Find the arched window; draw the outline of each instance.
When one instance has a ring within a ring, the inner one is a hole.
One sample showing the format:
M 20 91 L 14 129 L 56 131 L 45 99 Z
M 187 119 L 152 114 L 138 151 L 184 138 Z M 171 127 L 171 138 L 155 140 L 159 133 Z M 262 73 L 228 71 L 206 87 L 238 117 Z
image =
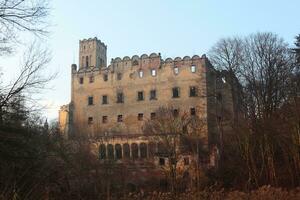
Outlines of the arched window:
M 147 144 L 145 143 L 141 143 L 140 146 L 140 157 L 143 158 L 147 158 L 147 152 L 148 148 L 147 150 Z
M 99 148 L 99 158 L 102 159 L 106 159 L 106 148 L 105 144 L 101 144 Z
M 134 159 L 138 159 L 138 145 L 136 143 L 132 143 L 134 144 L 131 144 L 132 158 Z
M 89 65 L 89 58 L 90 57 L 86 56 L 86 67 L 90 66 Z
M 143 76 L 143 70 L 139 70 L 139 77 L 142 78 Z
M 177 75 L 179 74 L 179 68 L 178 67 L 174 67 L 174 74 Z
M 81 65 L 81 67 L 84 67 L 84 56 L 82 56 Z
M 115 147 L 115 151 L 116 159 L 122 159 L 122 148 L 120 144 L 116 144 Z
M 108 159 L 114 159 L 114 154 L 113 145 L 112 144 L 108 144 L 107 148 L 108 152 Z
M 138 60 L 134 60 L 132 63 L 133 66 L 139 65 L 139 64 Z
M 125 159 L 129 159 L 130 157 L 130 148 L 129 144 L 125 143 L 127 144 L 123 144 L 123 156 Z

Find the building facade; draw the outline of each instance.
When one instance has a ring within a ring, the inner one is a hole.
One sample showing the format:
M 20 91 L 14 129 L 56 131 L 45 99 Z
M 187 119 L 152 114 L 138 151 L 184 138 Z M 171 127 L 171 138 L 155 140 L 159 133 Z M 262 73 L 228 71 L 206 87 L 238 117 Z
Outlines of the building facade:
M 150 138 L 143 134 L 143 125 L 147 121 L 157 117 L 156 111 L 161 107 L 172 107 L 174 111 L 188 115 L 194 115 L 204 120 L 204 127 L 198 135 L 207 151 L 211 153 L 209 160 L 210 165 L 214 165 L 217 154 L 217 148 L 220 137 L 220 120 L 222 112 L 226 111 L 232 117 L 235 111 L 234 97 L 231 87 L 226 82 L 226 72 L 220 72 L 214 69 L 205 55 L 188 57 L 190 56 L 163 59 L 159 53 L 153 53 L 149 55 L 144 54 L 140 56 L 135 55 L 131 57 L 113 58 L 107 67 L 107 46 L 97 38 L 80 40 L 79 45 L 79 66 L 73 64 L 71 68 L 71 102 L 67 105 L 61 107 L 59 114 L 60 131 L 68 137 L 84 136 L 95 140 L 95 152 L 99 153 L 100 159 L 112 158 L 119 159 L 126 158 L 143 159 L 151 157 L 158 165 L 162 160 L 154 154 L 158 148 L 156 143 L 151 151 Z M 226 123 L 232 123 L 230 116 Z

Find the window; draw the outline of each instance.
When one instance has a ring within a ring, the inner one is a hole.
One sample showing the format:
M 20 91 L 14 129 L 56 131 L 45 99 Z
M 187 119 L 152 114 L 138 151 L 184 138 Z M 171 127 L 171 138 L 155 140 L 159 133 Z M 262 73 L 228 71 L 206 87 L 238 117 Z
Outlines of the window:
M 151 74 L 152 76 L 156 76 L 156 69 L 151 69 Z
M 196 72 L 196 67 L 197 66 L 193 65 L 191 67 L 191 72 L 194 73 Z
M 103 80 L 106 81 L 108 81 L 108 75 L 106 74 L 103 75 Z
M 222 94 L 221 93 L 217 93 L 217 97 L 216 97 L 218 101 L 222 101 Z
M 88 123 L 89 125 L 93 124 L 93 117 L 88 117 Z
M 156 90 L 151 90 L 150 93 L 150 100 L 156 100 Z
M 122 78 L 122 73 L 117 73 L 117 80 L 121 80 Z
M 179 72 L 179 68 L 178 67 L 174 67 L 174 72 L 176 76 Z
M 141 121 L 143 120 L 143 113 L 139 113 L 138 116 L 138 120 Z
M 178 117 L 179 113 L 178 109 L 174 109 L 173 111 L 173 115 L 174 117 Z
M 93 83 L 94 81 L 94 76 L 90 76 L 89 79 L 89 83 Z
M 144 92 L 142 91 L 138 91 L 138 96 L 137 100 L 139 101 L 143 101 L 144 99 Z
M 184 157 L 184 163 L 185 167 L 187 165 L 189 165 L 189 157 Z
M 143 76 L 143 71 L 141 69 L 139 72 L 139 77 L 142 78 Z
M 102 104 L 108 104 L 108 96 L 107 95 L 103 95 L 102 98 Z
M 79 82 L 81 84 L 85 83 L 84 82 L 84 78 L 82 77 L 80 77 Z
M 138 60 L 134 60 L 132 64 L 134 66 L 139 65 L 139 64 Z
M 117 120 L 117 122 L 123 122 L 123 116 L 122 115 L 118 115 Z
M 173 98 L 179 98 L 179 88 L 178 87 L 174 87 L 172 90 L 173 94 Z
M 196 112 L 195 108 L 191 108 L 190 111 L 190 115 L 192 115 L 192 116 L 196 115 Z
M 89 65 L 89 59 L 87 55 L 86 57 L 86 67 L 90 66 Z
M 124 103 L 124 96 L 122 92 L 118 92 L 120 93 L 117 93 L 117 103 Z
M 93 98 L 94 97 L 90 96 L 88 98 L 88 105 L 93 105 Z
M 150 114 L 151 121 L 152 120 L 154 120 L 156 116 L 156 112 L 155 114 L 154 112 Z
M 159 164 L 160 166 L 164 166 L 165 164 L 165 159 L 163 158 L 159 158 Z
M 102 116 L 102 123 L 107 123 L 108 121 L 108 117 L 106 116 Z
M 190 87 L 190 97 L 196 97 L 197 95 L 197 88 L 195 86 L 191 86 L 193 87 Z

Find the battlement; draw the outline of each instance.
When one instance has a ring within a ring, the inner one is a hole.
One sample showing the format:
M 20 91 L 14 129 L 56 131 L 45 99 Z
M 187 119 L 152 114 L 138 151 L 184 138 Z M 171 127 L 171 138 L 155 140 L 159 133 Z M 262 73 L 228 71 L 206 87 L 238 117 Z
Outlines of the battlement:
M 83 39 L 79 41 L 80 43 L 81 44 L 91 42 L 96 42 L 101 45 L 107 49 L 107 45 L 105 45 L 105 43 L 101 41 L 101 40 L 96 37 L 93 38 Z

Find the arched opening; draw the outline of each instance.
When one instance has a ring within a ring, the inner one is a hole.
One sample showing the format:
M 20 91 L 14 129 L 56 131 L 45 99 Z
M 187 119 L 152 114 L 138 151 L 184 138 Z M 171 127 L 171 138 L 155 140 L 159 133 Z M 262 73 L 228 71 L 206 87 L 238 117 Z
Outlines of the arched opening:
M 90 66 L 89 65 L 89 58 L 90 57 L 86 56 L 86 67 Z
M 149 153 L 149 157 L 154 157 L 156 154 L 156 143 L 152 142 L 151 141 L 148 145 Z
M 115 147 L 115 151 L 116 159 L 122 159 L 122 148 L 120 144 L 116 144 Z
M 114 154 L 113 145 L 112 144 L 108 144 L 107 148 L 108 154 L 108 159 L 114 159 Z
M 125 159 L 129 159 L 130 157 L 130 147 L 128 143 L 124 144 L 123 145 L 123 156 Z
M 138 159 L 138 145 L 136 143 L 132 143 L 134 144 L 131 144 L 132 158 L 134 159 Z
M 82 56 L 81 65 L 81 67 L 84 67 L 84 56 Z
M 147 150 L 147 144 L 145 143 L 141 143 L 140 146 L 140 157 L 143 158 L 147 158 L 147 152 L 148 148 Z
M 138 60 L 134 60 L 132 63 L 133 66 L 139 65 L 139 64 Z
M 99 158 L 102 159 L 106 159 L 106 148 L 105 144 L 101 144 L 99 148 Z

